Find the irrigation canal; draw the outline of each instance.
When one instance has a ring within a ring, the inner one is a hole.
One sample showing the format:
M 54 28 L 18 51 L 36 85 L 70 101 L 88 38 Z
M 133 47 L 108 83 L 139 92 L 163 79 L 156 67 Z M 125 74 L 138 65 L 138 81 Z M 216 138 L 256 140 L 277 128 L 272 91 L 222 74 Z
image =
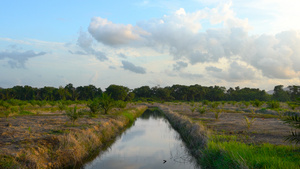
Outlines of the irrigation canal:
M 84 169 L 131 169 L 191 169 L 200 168 L 197 164 L 195 159 L 190 155 L 188 150 L 181 139 L 179 134 L 172 128 L 168 121 L 160 111 L 153 109 L 149 109 L 144 112 L 142 116 L 138 118 L 132 126 L 127 130 L 105 151 L 83 166 Z

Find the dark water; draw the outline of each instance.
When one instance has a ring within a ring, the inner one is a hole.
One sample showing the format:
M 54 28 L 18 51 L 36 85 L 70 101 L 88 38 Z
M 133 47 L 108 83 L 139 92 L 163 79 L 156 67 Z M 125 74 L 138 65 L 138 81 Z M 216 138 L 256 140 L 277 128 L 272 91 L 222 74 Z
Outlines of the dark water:
M 181 140 L 179 134 L 172 128 L 167 120 L 158 112 L 146 111 L 141 117 L 136 120 L 134 125 L 123 134 L 107 151 L 102 153 L 92 161 L 84 165 L 85 169 L 150 169 L 188 169 L 201 168 L 197 166 L 194 158 L 190 156 L 184 144 Z

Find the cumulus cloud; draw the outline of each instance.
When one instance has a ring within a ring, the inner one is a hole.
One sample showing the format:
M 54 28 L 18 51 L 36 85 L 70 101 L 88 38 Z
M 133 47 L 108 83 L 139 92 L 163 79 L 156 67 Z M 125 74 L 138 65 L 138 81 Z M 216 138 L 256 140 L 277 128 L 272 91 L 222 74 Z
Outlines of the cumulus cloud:
M 181 70 L 190 64 L 196 67 L 198 63 L 217 63 L 222 58 L 239 61 L 237 62 L 231 62 L 230 67 L 227 72 L 227 78 L 232 80 L 249 78 L 253 78 L 250 73 L 257 72 L 261 72 L 261 75 L 269 78 L 286 79 L 300 77 L 300 31 L 288 31 L 279 33 L 275 35 L 249 35 L 248 33 L 251 28 L 247 19 L 241 19 L 236 17 L 234 12 L 231 8 L 232 3 L 223 3 L 214 8 L 206 8 L 190 13 L 181 8 L 170 15 L 166 15 L 160 18 L 147 20 L 147 21 L 138 22 L 136 26 L 111 23 L 113 22 L 97 17 L 93 18 L 90 24 L 89 29 L 90 34 L 98 41 L 104 44 L 114 47 L 118 45 L 127 45 L 131 47 L 136 47 L 131 45 L 133 41 L 162 53 L 169 53 L 177 63 L 172 66 L 174 70 Z M 210 72 L 219 72 L 224 71 L 217 68 L 207 67 L 206 70 Z M 203 29 L 204 24 L 209 23 L 216 28 Z M 181 62 L 177 60 L 186 60 L 190 63 Z M 247 66 L 238 64 L 243 61 Z
M 173 64 L 173 70 L 179 71 L 180 70 L 187 67 L 188 65 L 188 63 L 182 61 L 178 61 L 178 62 L 175 63 L 177 64 Z
M 256 73 L 254 69 L 246 64 L 247 63 L 234 61 L 232 62 L 231 62 L 227 70 L 223 70 L 213 66 L 211 66 L 204 68 L 209 72 L 207 73 L 211 75 L 216 78 L 230 82 L 234 82 L 252 80 L 256 78 Z
M 99 61 L 103 61 L 108 60 L 108 59 L 105 53 L 104 52 L 95 50 L 92 45 L 93 45 L 93 39 L 87 32 L 81 31 L 80 30 L 79 36 L 77 40 L 77 45 L 84 51 L 74 51 L 76 52 L 68 51 L 72 54 L 85 55 L 94 55 Z
M 46 52 L 41 52 L 37 53 L 31 50 L 26 51 L 22 52 L 21 52 L 17 50 L 13 50 L 11 51 L 6 51 L 0 52 L 0 60 L 5 59 L 9 59 L 8 62 L 11 68 L 25 68 L 25 63 L 31 58 L 41 56 L 46 54 Z
M 132 72 L 140 74 L 145 74 L 146 72 L 145 68 L 139 66 L 135 66 L 133 63 L 123 60 L 122 63 L 123 66 L 122 67 L 126 70 L 132 71 Z
M 140 39 L 143 34 L 147 34 L 147 33 L 137 26 L 133 26 L 129 24 L 127 25 L 119 24 L 115 24 L 110 21 L 107 20 L 100 17 L 94 17 L 92 19 L 88 29 L 90 34 L 94 37 L 97 41 L 107 45 L 115 46 L 129 43 L 132 41 Z

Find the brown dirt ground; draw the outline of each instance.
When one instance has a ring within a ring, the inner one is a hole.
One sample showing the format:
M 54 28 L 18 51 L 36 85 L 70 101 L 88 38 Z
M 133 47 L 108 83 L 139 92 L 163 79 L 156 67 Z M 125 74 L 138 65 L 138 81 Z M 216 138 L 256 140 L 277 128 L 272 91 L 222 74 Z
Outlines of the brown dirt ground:
M 238 140 L 248 143 L 260 144 L 261 143 L 269 143 L 277 145 L 287 145 L 292 144 L 285 141 L 286 137 L 291 134 L 292 129 L 289 125 L 284 123 L 278 116 L 271 116 L 264 114 L 258 113 L 260 108 L 256 110 L 256 114 L 250 113 L 255 107 L 244 108 L 242 109 L 237 106 L 226 105 L 223 107 L 219 106 L 218 109 L 224 109 L 220 115 L 219 120 L 216 120 L 214 114 L 211 110 L 207 109 L 205 114 L 201 114 L 195 111 L 193 113 L 191 110 L 191 105 L 184 103 L 177 104 L 171 103 L 165 103 L 164 105 L 169 107 L 169 109 L 180 114 L 184 115 L 188 117 L 194 121 L 201 121 L 210 129 L 220 134 L 234 135 L 238 135 Z M 245 117 L 245 116 L 249 118 L 250 121 L 252 117 L 256 118 L 253 124 L 248 131 L 247 127 Z M 198 107 L 202 105 L 199 103 L 192 107 Z M 272 111 L 266 113 L 273 114 L 277 114 Z
M 58 140 L 55 136 L 73 131 L 80 130 L 95 126 L 99 124 L 104 125 L 112 118 L 117 118 L 115 117 L 110 117 L 110 115 L 100 116 L 100 118 L 91 118 L 86 115 L 75 122 L 75 125 L 72 125 L 71 121 L 61 112 L 57 111 L 53 113 L 47 111 L 43 111 L 38 115 L 30 115 L 14 116 L 10 117 L 6 120 L 5 118 L 0 118 L 0 153 L 15 154 L 19 152 L 24 148 L 39 144 L 48 144 L 55 145 Z M 132 108 L 134 105 L 128 105 L 127 108 Z M 117 110 L 113 110 L 114 112 Z
M 236 106 L 226 105 L 221 109 L 226 109 L 227 111 L 222 112 L 219 121 L 215 120 L 214 113 L 209 110 L 204 114 L 202 116 L 200 113 L 191 111 L 191 105 L 184 103 L 165 103 L 164 106 L 167 106 L 172 111 L 177 112 L 190 118 L 195 121 L 202 121 L 208 128 L 221 134 L 237 135 L 239 139 L 247 143 L 269 143 L 279 145 L 286 145 L 291 143 L 285 141 L 285 137 L 291 133 L 291 127 L 284 123 L 277 117 L 267 118 L 262 114 L 258 113 L 254 114 L 250 113 L 250 109 L 254 109 L 253 106 L 238 112 L 235 110 L 241 110 Z M 5 118 L 0 118 L 0 152 L 6 152 L 10 154 L 18 153 L 22 148 L 27 147 L 33 144 L 44 144 L 56 142 L 55 135 L 62 134 L 72 131 L 94 126 L 100 123 L 102 124 L 111 119 L 109 116 L 104 116 L 100 118 L 94 118 L 84 117 L 77 120 L 74 127 L 66 116 L 58 112 L 52 113 L 42 111 L 40 115 L 29 115 L 9 117 L 7 122 Z M 250 117 L 254 116 L 256 119 L 253 126 L 248 130 L 245 123 L 245 116 Z M 199 103 L 193 107 L 199 107 L 201 103 Z M 130 105 L 127 107 L 133 107 L 136 105 Z M 157 106 L 161 104 L 155 104 L 152 106 Z

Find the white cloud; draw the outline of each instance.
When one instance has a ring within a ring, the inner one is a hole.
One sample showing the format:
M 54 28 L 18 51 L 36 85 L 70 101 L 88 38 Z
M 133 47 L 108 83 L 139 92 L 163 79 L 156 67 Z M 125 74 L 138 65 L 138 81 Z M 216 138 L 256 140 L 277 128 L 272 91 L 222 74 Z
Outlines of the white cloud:
M 130 43 L 131 41 L 138 40 L 140 39 L 142 35 L 147 34 L 147 33 L 138 27 L 137 26 L 133 26 L 129 24 L 127 25 L 119 24 L 115 24 L 110 21 L 107 20 L 100 17 L 93 17 L 88 29 L 90 34 L 98 41 L 104 44 L 114 46 L 126 44 Z
M 192 77 L 200 78 L 203 75 L 191 74 L 184 74 L 183 68 L 187 69 L 193 67 L 193 72 L 197 72 L 197 66 L 209 63 L 211 65 L 218 63 L 221 59 L 225 58 L 229 61 L 226 69 L 213 66 L 206 66 L 206 70 L 213 76 L 218 77 L 217 73 L 222 74 L 219 77 L 227 81 L 240 81 L 252 79 L 263 76 L 263 77 L 279 79 L 292 79 L 300 76 L 300 47 L 300 32 L 295 30 L 290 30 L 272 35 L 263 34 L 261 35 L 248 35 L 252 29 L 247 18 L 238 18 L 232 8 L 233 5 L 243 2 L 230 1 L 227 3 L 221 3 L 214 8 L 206 8 L 193 12 L 188 12 L 184 9 L 180 8 L 171 15 L 165 15 L 160 18 L 156 18 L 144 21 L 138 22 L 136 26 L 130 25 L 116 24 L 106 19 L 96 17 L 92 19 L 89 27 L 89 31 L 96 40 L 108 46 L 114 47 L 118 46 L 138 49 L 142 47 L 153 49 L 159 53 L 173 56 L 173 66 L 173 70 L 180 71 L 176 73 L 168 73 L 169 76 Z M 123 69 L 133 70 L 134 65 L 127 61 L 123 62 Z M 207 27 L 211 26 L 212 28 L 203 29 Z M 190 62 L 189 63 L 180 61 L 182 60 Z M 123 57 L 122 53 L 118 56 Z
M 72 54 L 85 55 L 94 55 L 99 61 L 103 61 L 108 60 L 108 59 L 105 53 L 101 51 L 95 50 L 93 46 L 93 38 L 88 33 L 81 30 L 79 33 L 79 36 L 77 40 L 77 44 L 80 48 L 84 50 L 84 52 L 82 51 L 77 51 L 73 52 L 70 50 L 68 51 Z

